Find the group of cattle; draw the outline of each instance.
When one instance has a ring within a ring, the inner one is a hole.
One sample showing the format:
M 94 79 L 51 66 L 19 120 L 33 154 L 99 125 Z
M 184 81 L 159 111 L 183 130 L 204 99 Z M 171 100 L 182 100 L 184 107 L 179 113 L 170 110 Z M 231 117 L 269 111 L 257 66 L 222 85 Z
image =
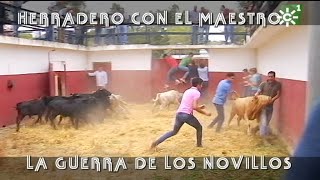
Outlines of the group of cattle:
M 242 119 L 246 120 L 247 126 L 248 126 L 247 131 L 248 134 L 254 133 L 258 131 L 260 120 L 260 116 L 264 107 L 268 105 L 271 101 L 271 97 L 263 95 L 254 96 L 246 97 L 240 97 L 236 94 L 233 94 L 231 98 L 233 101 L 228 123 L 229 126 L 233 118 L 237 115 L 238 125 L 239 127 L 239 124 Z M 156 99 L 153 100 L 154 104 L 154 111 L 156 107 L 160 107 L 160 111 L 161 110 L 167 107 L 168 108 L 170 104 L 180 104 L 182 97 L 183 94 L 175 90 L 170 90 L 170 91 L 159 93 L 156 95 Z M 253 125 L 256 124 L 256 126 Z
M 112 93 L 105 89 L 101 89 L 89 94 L 72 94 L 69 96 L 44 96 L 38 99 L 27 101 L 21 102 L 16 105 L 16 109 L 18 114 L 16 120 L 16 124 L 17 126 L 16 131 L 19 131 L 21 121 L 27 116 L 31 117 L 35 115 L 39 117 L 35 123 L 39 123 L 44 116 L 47 123 L 49 120 L 54 129 L 56 129 L 55 120 L 57 116 L 61 116 L 60 117 L 59 125 L 63 117 L 69 117 L 73 125 L 74 125 L 77 130 L 80 119 L 86 122 L 94 120 L 101 122 L 110 114 L 108 112 L 117 114 L 118 110 L 126 111 L 128 113 L 126 106 L 127 105 L 122 99 L 120 95 L 116 95 Z
M 108 116 L 109 112 L 113 115 L 117 115 L 122 114 L 126 116 L 129 112 L 127 109 L 127 104 L 123 101 L 121 96 L 113 94 L 107 90 L 101 89 L 89 94 L 72 94 L 69 96 L 45 96 L 35 100 L 27 101 L 18 103 L 16 107 L 18 114 L 16 121 L 17 127 L 16 131 L 19 131 L 20 123 L 25 116 L 30 116 L 36 115 L 39 117 L 35 123 L 41 122 L 40 121 L 44 115 L 47 123 L 49 120 L 54 129 L 57 129 L 54 121 L 59 114 L 60 117 L 59 125 L 63 117 L 69 117 L 72 124 L 77 130 L 80 119 L 86 122 L 94 120 L 101 122 Z M 248 128 L 246 132 L 251 133 L 258 130 L 258 126 L 252 127 L 254 122 L 259 124 L 261 111 L 266 105 L 270 103 L 271 99 L 269 96 L 261 95 L 242 98 L 236 95 L 232 97 L 233 101 L 228 124 L 228 126 L 236 114 L 237 115 L 238 125 L 242 119 L 246 120 Z M 180 104 L 183 94 L 175 90 L 170 90 L 162 93 L 157 93 L 156 97 L 153 101 L 153 107 L 152 112 L 154 112 L 158 106 L 159 110 L 163 110 L 173 104 Z M 118 113 L 120 109 L 122 112 Z

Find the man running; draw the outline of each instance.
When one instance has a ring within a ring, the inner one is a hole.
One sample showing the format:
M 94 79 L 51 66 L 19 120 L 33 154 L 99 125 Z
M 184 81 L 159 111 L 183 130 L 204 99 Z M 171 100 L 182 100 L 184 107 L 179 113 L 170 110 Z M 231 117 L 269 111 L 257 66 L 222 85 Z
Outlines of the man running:
M 203 105 L 199 106 L 198 101 L 200 97 L 200 90 L 202 86 L 203 80 L 200 78 L 193 78 L 191 81 L 192 87 L 186 90 L 183 95 L 180 106 L 179 107 L 176 114 L 175 123 L 172 131 L 168 132 L 161 137 L 157 140 L 152 143 L 151 148 L 152 149 L 167 139 L 177 134 L 184 123 L 186 123 L 195 128 L 197 132 L 197 147 L 202 147 L 202 126 L 196 117 L 193 116 L 193 110 L 195 110 L 200 113 L 211 117 L 211 113 L 209 113 L 203 110 L 206 107 Z

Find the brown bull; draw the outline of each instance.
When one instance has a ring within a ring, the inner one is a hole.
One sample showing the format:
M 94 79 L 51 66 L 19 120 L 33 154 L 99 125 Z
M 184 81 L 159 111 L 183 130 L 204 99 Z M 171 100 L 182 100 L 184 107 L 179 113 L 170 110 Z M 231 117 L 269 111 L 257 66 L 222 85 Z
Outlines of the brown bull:
M 181 103 L 183 93 L 181 93 L 175 90 L 170 90 L 170 91 L 159 93 L 158 92 L 155 99 L 153 99 L 154 104 L 153 105 L 153 112 L 154 112 L 156 107 L 159 106 L 160 106 L 160 110 L 163 110 L 165 108 L 170 108 L 168 107 L 172 104 L 180 104 L 180 101 Z
M 261 123 L 260 122 L 260 116 L 263 109 L 266 106 L 271 102 L 271 97 L 269 96 L 263 95 L 259 95 L 257 96 L 253 96 L 241 98 L 237 97 L 234 101 L 232 105 L 232 107 L 228 123 L 229 126 L 231 122 L 235 115 L 237 115 L 237 123 L 239 127 L 240 121 L 242 119 L 246 120 L 248 127 L 247 132 L 249 135 L 252 131 L 251 130 L 252 126 L 251 124 L 255 119 L 257 124 Z M 257 128 L 256 126 L 255 131 Z

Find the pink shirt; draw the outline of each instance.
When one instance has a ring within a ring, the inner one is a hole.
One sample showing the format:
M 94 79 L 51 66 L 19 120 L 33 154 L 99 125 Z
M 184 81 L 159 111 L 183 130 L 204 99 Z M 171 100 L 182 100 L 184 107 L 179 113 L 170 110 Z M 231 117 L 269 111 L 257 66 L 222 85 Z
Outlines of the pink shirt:
M 200 94 L 199 90 L 195 87 L 190 87 L 192 88 L 187 89 L 184 93 L 179 107 L 177 111 L 177 113 L 181 112 L 189 114 L 193 114 L 193 102 L 199 99 L 201 94 Z

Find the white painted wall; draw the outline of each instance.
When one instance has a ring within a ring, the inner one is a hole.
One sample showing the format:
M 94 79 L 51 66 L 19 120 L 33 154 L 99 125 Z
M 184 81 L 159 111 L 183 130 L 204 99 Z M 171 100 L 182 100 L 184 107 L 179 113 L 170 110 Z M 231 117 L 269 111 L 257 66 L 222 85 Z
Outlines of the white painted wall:
M 283 78 L 297 80 L 308 81 L 308 62 L 309 44 L 310 28 L 307 26 L 292 26 L 269 38 L 268 42 L 264 44 L 257 48 L 257 64 L 259 72 L 260 72 L 266 76 L 267 72 L 272 70 L 276 72 L 278 78 Z
M 53 64 L 53 70 L 56 71 L 63 71 L 63 60 L 66 64 L 66 70 L 69 71 L 82 71 L 86 69 L 87 67 L 87 52 L 83 51 L 69 50 L 55 50 L 57 51 L 50 52 L 50 62 L 54 63 Z
M 308 63 L 308 56 L 310 29 L 308 26 L 290 26 L 289 28 L 267 36 L 265 33 L 260 35 L 268 40 L 263 43 L 256 43 L 258 47 L 244 48 L 214 48 L 208 49 L 209 59 L 209 68 L 210 72 L 240 72 L 245 68 L 257 67 L 260 73 L 265 74 L 271 70 L 277 71 L 277 77 L 290 79 L 307 81 Z M 92 62 L 111 62 L 113 70 L 151 70 L 152 49 L 128 49 L 106 50 L 96 50 L 84 49 L 66 46 L 62 44 L 60 48 L 56 47 L 56 51 L 50 53 L 50 61 L 55 61 L 54 70 L 63 70 L 63 65 L 60 61 L 66 61 L 67 71 L 79 71 L 92 69 Z M 31 41 L 4 37 L 0 37 L 0 48 L 0 75 L 22 74 L 35 73 L 42 73 L 48 71 L 48 52 L 55 47 L 51 47 L 41 46 L 42 41 L 35 47 L 36 40 L 31 43 L 23 45 L 24 41 Z M 11 41 L 4 43 L 8 40 L 17 41 L 16 44 L 9 44 Z M 55 46 L 60 45 L 57 42 Z
M 12 45 L 0 44 L 0 58 L 1 62 L 0 71 L 0 75 L 28 74 L 31 73 L 43 73 L 48 71 L 48 62 L 49 64 L 48 52 L 53 49 L 42 47 L 37 47 L 16 45 Z M 50 61 L 62 61 L 62 60 L 66 61 L 67 67 L 67 71 L 75 71 L 84 70 L 86 67 L 86 52 L 82 51 L 68 50 L 57 50 L 50 53 Z M 64 70 L 62 69 L 54 65 L 55 69 L 53 70 Z
M 92 63 L 95 62 L 111 62 L 112 64 L 112 70 L 151 70 L 152 50 L 145 50 L 141 49 L 143 50 L 114 50 L 106 51 L 88 52 L 88 66 L 92 71 Z
M 237 49 L 233 48 L 234 49 L 210 49 L 208 50 L 209 58 L 209 71 L 212 72 L 241 72 L 245 68 L 249 68 L 256 67 L 256 53 L 255 49 L 247 49 L 241 48 Z
M 0 75 L 20 74 L 37 73 L 47 72 L 48 70 L 48 66 L 47 55 L 45 49 L 39 50 L 39 48 L 35 47 L 29 47 L 13 45 L 5 45 L 1 44 L 0 47 L 0 58 L 1 62 L 0 71 Z

